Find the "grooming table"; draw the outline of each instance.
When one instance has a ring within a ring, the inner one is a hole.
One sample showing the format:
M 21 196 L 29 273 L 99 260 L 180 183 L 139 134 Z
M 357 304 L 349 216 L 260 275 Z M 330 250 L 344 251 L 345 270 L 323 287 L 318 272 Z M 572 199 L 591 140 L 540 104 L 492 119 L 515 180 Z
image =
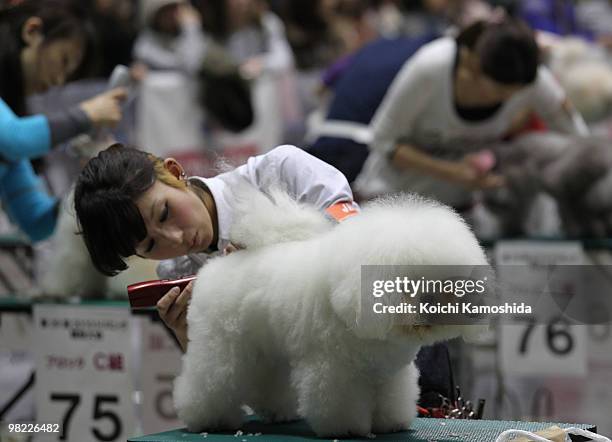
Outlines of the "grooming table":
M 423 418 L 417 418 L 413 423 L 410 430 L 392 434 L 378 434 L 375 438 L 351 439 L 341 439 L 341 441 L 390 441 L 425 442 L 493 442 L 500 433 L 510 428 L 534 431 L 538 431 L 555 425 L 563 428 L 576 427 L 595 432 L 597 428 L 593 425 L 557 423 L 545 423 L 478 420 L 454 420 Z M 241 435 L 234 432 L 209 433 L 205 436 L 197 433 L 188 433 L 181 429 L 140 437 L 130 438 L 127 442 L 207 442 L 228 441 L 239 442 L 246 441 L 251 442 L 314 441 L 335 440 L 317 438 L 305 422 L 301 421 L 285 424 L 265 424 L 253 418 L 243 426 Z

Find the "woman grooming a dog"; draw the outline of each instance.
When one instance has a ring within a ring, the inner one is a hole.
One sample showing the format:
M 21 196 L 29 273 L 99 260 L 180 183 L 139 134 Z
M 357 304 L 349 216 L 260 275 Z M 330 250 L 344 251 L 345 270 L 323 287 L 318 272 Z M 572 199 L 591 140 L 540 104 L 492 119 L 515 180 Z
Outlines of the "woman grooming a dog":
M 210 253 L 229 253 L 237 248 L 228 240 L 237 202 L 232 193 L 232 187 L 245 182 L 265 192 L 276 186 L 282 187 L 299 202 L 313 205 L 338 220 L 357 213 L 359 208 L 353 201 L 353 196 L 346 178 L 334 168 L 293 146 L 280 146 L 263 155 L 250 158 L 245 165 L 212 178 L 187 177 L 181 165 L 172 158 L 162 159 L 136 149 L 113 145 L 88 162 L 77 180 L 74 199 L 77 219 L 92 261 L 98 270 L 107 275 L 113 275 L 127 268 L 124 258 L 134 255 L 163 261 L 158 268 L 159 277 L 174 278 L 195 273 Z M 157 304 L 160 316 L 174 332 L 184 351 L 187 345 L 186 313 L 193 286 L 191 282 L 182 292 L 175 286 Z
M 472 206 L 472 190 L 500 187 L 504 184 L 502 177 L 491 172 L 494 161 L 483 149 L 524 127 L 534 111 L 551 130 L 573 134 L 588 133 L 585 123 L 568 102 L 564 92 L 546 68 L 539 65 L 539 52 L 531 30 L 521 21 L 506 16 L 499 10 L 486 22 L 478 22 L 464 29 L 456 38 L 444 37 L 427 44 L 407 60 L 391 84 L 371 123 L 373 141 L 369 144 L 371 152 L 355 184 L 355 191 L 365 198 L 396 191 L 413 191 L 438 200 L 461 210 Z
M 28 0 L 21 2 L 5 2 L 8 6 L 0 6 L 0 108 L 0 196 L 3 208 L 33 242 L 49 237 L 55 228 L 57 211 L 57 200 L 43 191 L 29 161 L 33 158 L 44 156 L 52 146 L 88 130 L 93 126 L 104 126 L 116 124 L 122 118 L 119 103 L 125 96 L 125 91 L 121 89 L 111 91 L 81 103 L 73 108 L 56 111 L 48 115 L 26 116 L 26 97 L 31 94 L 41 93 L 53 86 L 60 86 L 85 63 L 89 34 L 81 11 L 68 7 L 65 2 L 49 0 Z

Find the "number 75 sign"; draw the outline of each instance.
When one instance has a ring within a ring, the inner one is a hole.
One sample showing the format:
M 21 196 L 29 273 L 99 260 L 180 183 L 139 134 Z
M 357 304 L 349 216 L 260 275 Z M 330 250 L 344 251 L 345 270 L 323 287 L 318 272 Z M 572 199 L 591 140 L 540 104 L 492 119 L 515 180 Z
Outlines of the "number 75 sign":
M 34 340 L 36 363 L 36 394 L 37 422 L 60 424 L 60 433 L 40 434 L 36 440 L 72 441 L 122 441 L 133 435 L 135 418 L 132 394 L 133 390 L 131 371 L 131 324 L 128 310 L 119 308 L 71 306 L 36 305 L 34 309 L 35 333 Z

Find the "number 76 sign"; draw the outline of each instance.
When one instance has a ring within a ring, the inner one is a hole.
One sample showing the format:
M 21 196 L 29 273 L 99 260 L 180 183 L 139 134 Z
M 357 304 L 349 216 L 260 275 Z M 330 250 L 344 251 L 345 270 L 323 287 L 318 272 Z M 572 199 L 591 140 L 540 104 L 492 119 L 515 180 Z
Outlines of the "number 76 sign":
M 522 375 L 569 375 L 582 376 L 586 374 L 587 366 L 587 331 L 585 325 L 570 325 L 563 317 L 551 317 L 544 323 L 537 324 L 534 318 L 522 317 L 517 319 L 517 325 L 499 325 L 500 330 L 499 354 L 504 371 L 509 374 Z M 546 269 L 558 265 L 580 265 L 584 263 L 584 253 L 579 242 L 567 242 L 505 241 L 497 244 L 495 250 L 495 259 L 498 275 L 502 275 L 505 266 L 521 266 L 522 278 L 525 282 L 531 277 L 547 271 Z M 567 281 L 567 286 L 572 287 L 578 281 Z
M 36 364 L 36 422 L 60 424 L 60 433 L 38 434 L 36 441 L 123 441 L 133 435 L 135 418 L 132 396 L 133 389 L 131 373 L 131 324 L 128 309 L 88 306 L 73 306 L 35 305 L 34 310 L 35 332 L 34 340 Z

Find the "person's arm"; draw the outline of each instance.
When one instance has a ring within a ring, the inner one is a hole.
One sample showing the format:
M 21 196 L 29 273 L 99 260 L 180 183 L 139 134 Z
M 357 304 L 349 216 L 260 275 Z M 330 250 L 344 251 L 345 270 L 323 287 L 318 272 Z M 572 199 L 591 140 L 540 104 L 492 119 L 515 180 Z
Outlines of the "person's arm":
M 263 25 L 267 39 L 267 51 L 264 57 L 264 69 L 275 72 L 284 71 L 293 66 L 294 62 L 293 53 L 287 39 L 284 26 L 281 20 L 272 12 L 265 12 L 262 18 Z
M 245 165 L 238 168 L 237 172 L 244 177 L 252 184 L 263 190 L 278 186 L 285 190 L 299 202 L 311 204 L 319 209 L 324 210 L 334 204 L 341 202 L 353 203 L 353 195 L 346 177 L 337 169 L 302 150 L 294 146 L 286 145 L 275 148 L 266 154 L 250 158 Z
M 33 242 L 48 238 L 53 232 L 56 226 L 58 209 L 58 200 L 48 195 L 42 187 L 41 181 L 35 174 L 28 160 L 22 161 L 7 164 L 8 169 L 0 180 L 0 193 L 2 204 L 9 216 Z
M 35 158 L 45 155 L 49 150 L 51 146 L 51 134 L 48 119 L 43 115 L 37 115 L 19 118 L 12 111 L 4 101 L 0 99 L 0 159 L 11 162 L 15 162 L 25 158 Z
M 181 63 L 181 69 L 191 74 L 197 73 L 201 69 L 207 48 L 207 38 L 202 30 L 200 15 L 192 5 L 180 5 L 179 18 L 181 29 L 181 33 L 177 38 L 178 43 L 175 49 L 175 52 Z
M 77 105 L 65 110 L 56 111 L 44 114 L 47 118 L 50 130 L 51 142 L 51 146 L 55 146 L 80 134 L 88 132 L 92 127 L 92 122 L 84 111 Z
M 588 128 L 584 120 L 580 114 L 571 103 L 562 87 L 553 76 L 551 72 L 545 67 L 540 67 L 538 71 L 538 75 L 531 94 L 536 111 L 551 130 L 571 135 L 576 135 L 585 136 L 589 134 Z
M 470 162 L 467 157 L 462 160 L 456 161 L 452 161 L 436 158 L 411 145 L 404 143 L 400 143 L 392 154 L 390 158 L 391 163 L 397 168 L 403 170 L 411 169 L 427 175 L 433 176 L 440 179 L 453 182 L 463 186 L 469 189 L 485 189 L 499 187 L 503 185 L 504 181 L 502 177 L 495 174 L 479 172 Z
M 0 159 L 10 162 L 41 157 L 48 153 L 52 146 L 88 131 L 95 126 L 112 126 L 120 120 L 122 115 L 120 104 L 126 97 L 126 90 L 122 88 L 116 88 L 93 97 L 66 110 L 59 110 L 44 114 L 18 118 L 3 100 L 0 100 Z

